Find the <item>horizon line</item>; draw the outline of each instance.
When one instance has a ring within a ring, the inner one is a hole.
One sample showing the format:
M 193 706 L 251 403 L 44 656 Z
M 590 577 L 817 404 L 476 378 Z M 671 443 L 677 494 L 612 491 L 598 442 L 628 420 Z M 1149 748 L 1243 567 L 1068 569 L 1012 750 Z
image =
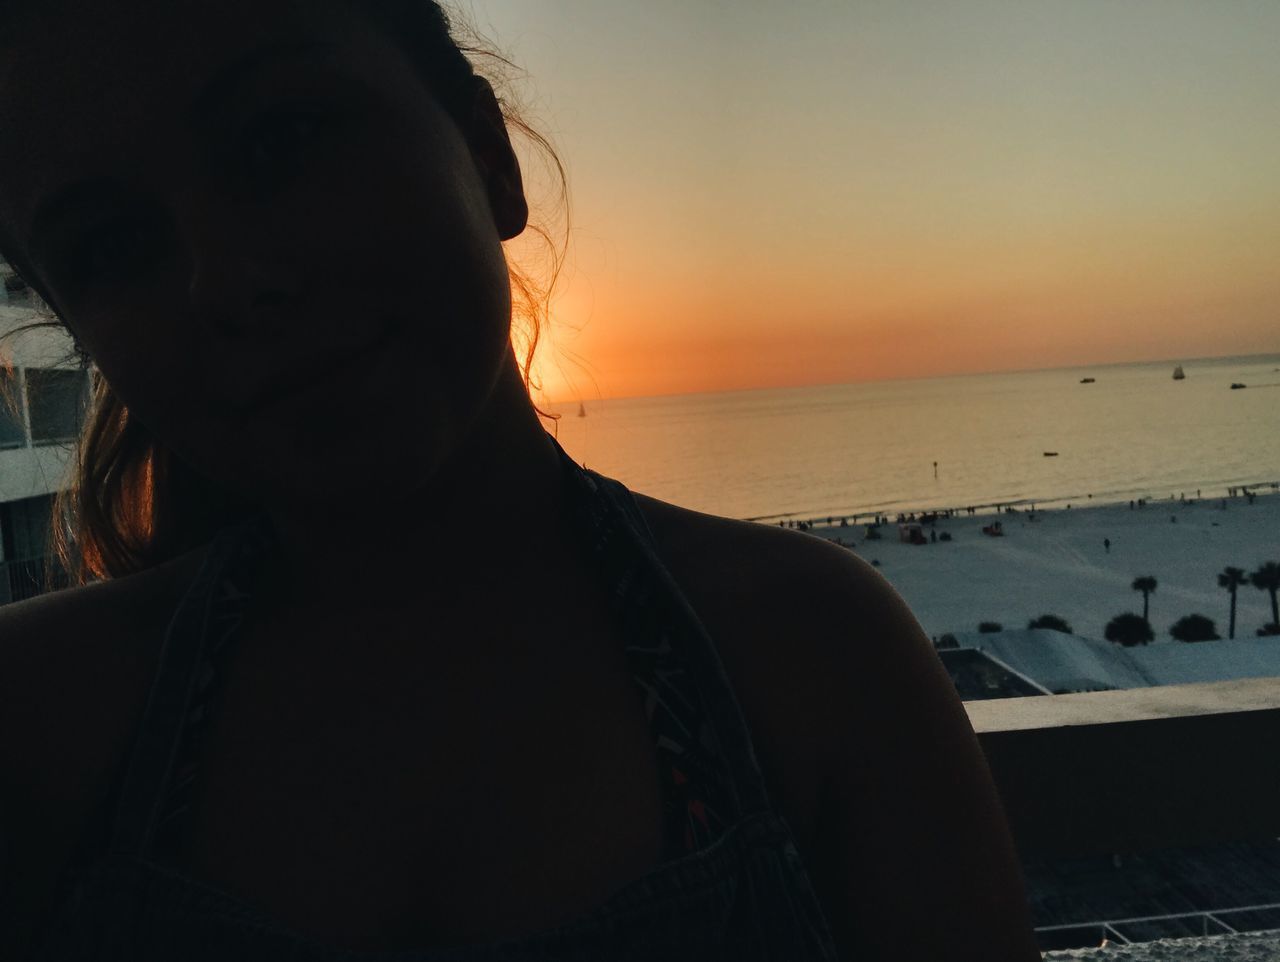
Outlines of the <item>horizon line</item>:
M 907 377 L 872 377 L 841 380 L 693 391 L 674 391 L 650 394 L 600 395 L 593 397 L 581 395 L 539 399 L 538 403 L 553 405 L 582 403 L 591 400 L 595 402 L 687 397 L 711 394 L 727 394 L 829 387 L 875 383 L 902 382 L 985 376 L 1006 374 L 1010 375 L 1042 372 L 1108 368 L 1152 364 L 1188 364 L 1196 362 L 1269 357 L 1280 358 L 1280 350 L 1242 354 L 1205 355 L 1194 357 L 1180 356 L 1142 360 L 1116 361 L 1024 368 L 993 369 Z

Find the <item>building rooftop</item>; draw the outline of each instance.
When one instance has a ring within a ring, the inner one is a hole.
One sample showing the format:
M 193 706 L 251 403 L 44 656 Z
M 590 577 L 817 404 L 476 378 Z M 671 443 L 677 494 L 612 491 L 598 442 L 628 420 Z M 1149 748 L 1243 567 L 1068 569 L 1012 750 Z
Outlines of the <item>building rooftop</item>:
M 1163 642 L 1128 648 L 1109 642 L 1043 629 L 1026 629 L 989 633 L 958 633 L 954 636 L 961 649 L 975 649 L 995 658 L 1013 670 L 1055 693 L 1136 688 L 1280 676 L 1280 646 L 1274 638 L 1251 637 L 1195 643 Z
M 963 700 L 1017 697 L 1049 694 L 1047 690 L 987 653 L 971 648 L 942 649 L 937 652 Z

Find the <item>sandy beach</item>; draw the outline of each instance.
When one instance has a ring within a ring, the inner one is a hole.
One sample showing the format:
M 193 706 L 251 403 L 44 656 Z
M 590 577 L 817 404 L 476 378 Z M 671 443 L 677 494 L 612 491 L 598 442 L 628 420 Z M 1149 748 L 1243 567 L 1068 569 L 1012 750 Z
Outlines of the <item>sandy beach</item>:
M 1077 634 L 1102 640 L 1105 623 L 1119 612 L 1142 612 L 1142 595 L 1130 588 L 1135 577 L 1150 575 L 1159 583 L 1150 600 L 1150 618 L 1157 643 L 1172 642 L 1167 630 L 1179 617 L 1196 612 L 1213 619 L 1223 639 L 1228 635 L 1229 594 L 1217 585 L 1217 574 L 1230 565 L 1250 572 L 1266 561 L 1280 561 L 1280 493 L 1258 493 L 1251 504 L 1244 496 L 1187 501 L 1149 501 L 1144 508 L 1130 509 L 1128 504 L 945 518 L 937 520 L 936 533 L 950 533 L 952 540 L 918 545 L 901 542 L 895 520 L 881 527 L 882 540 L 867 540 L 865 525 L 813 528 L 810 533 L 849 544 L 863 558 L 872 562 L 905 598 L 928 635 L 975 630 L 981 621 L 996 621 L 1007 629 L 1025 628 L 1030 619 L 1047 612 L 1065 618 Z M 1269 594 L 1248 584 L 1238 590 L 1236 638 L 1249 636 L 1271 619 Z M 1003 523 L 1003 537 L 986 536 L 981 529 L 997 519 Z

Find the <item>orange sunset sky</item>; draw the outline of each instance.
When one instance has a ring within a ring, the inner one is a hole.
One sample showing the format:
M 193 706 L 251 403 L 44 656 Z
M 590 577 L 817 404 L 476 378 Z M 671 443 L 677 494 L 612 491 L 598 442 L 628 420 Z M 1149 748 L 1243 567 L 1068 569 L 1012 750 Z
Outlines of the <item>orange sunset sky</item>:
M 547 400 L 673 393 L 1157 359 L 1280 352 L 1280 2 L 1185 0 L 882 0 L 736 0 L 463 0 L 462 10 L 529 74 L 516 84 L 536 126 L 553 138 L 569 170 L 573 214 L 570 249 L 539 368 Z M 530 160 L 531 193 L 546 200 L 545 181 Z

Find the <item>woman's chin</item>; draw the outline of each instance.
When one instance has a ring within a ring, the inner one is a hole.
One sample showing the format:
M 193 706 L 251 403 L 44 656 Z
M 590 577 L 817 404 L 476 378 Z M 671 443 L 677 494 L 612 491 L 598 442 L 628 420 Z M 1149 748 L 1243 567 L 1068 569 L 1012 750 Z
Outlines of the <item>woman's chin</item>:
M 271 511 L 327 517 L 336 511 L 368 514 L 383 506 L 400 504 L 415 491 L 427 487 L 446 455 L 444 439 L 426 425 L 417 425 L 412 433 L 339 435 L 306 431 L 275 433 L 267 443 L 256 444 L 252 457 L 235 465 L 222 464 L 220 482 Z

